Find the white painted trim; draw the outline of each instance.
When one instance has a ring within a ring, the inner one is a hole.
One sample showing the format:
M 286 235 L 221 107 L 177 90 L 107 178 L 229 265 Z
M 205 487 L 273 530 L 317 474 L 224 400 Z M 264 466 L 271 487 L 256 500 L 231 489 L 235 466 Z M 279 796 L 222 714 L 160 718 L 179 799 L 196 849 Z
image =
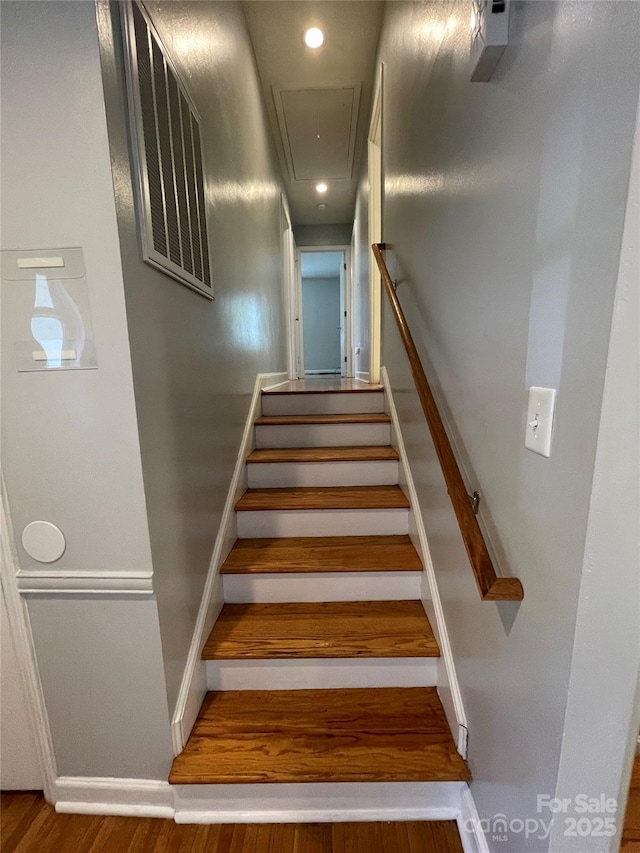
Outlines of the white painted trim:
M 223 601 L 221 580 L 219 569 L 237 539 L 236 515 L 234 511 L 235 504 L 247 487 L 246 457 L 254 447 L 254 422 L 261 412 L 261 393 L 264 388 L 272 388 L 287 381 L 287 372 L 257 374 L 256 380 L 238 453 L 212 555 L 178 697 L 171 724 L 174 753 L 178 755 L 184 747 L 206 694 L 206 665 L 200 658 L 202 648 L 222 607 Z
M 465 759 L 467 755 L 468 725 L 443 609 L 418 499 L 409 464 L 387 369 L 383 366 L 381 370 L 381 382 L 385 389 L 385 398 L 392 423 L 392 444 L 398 450 L 400 457 L 400 483 L 408 495 L 411 505 L 409 534 L 421 557 L 425 571 L 428 593 L 423 598 L 423 603 L 440 647 L 444 679 L 438 691 L 460 753 Z
M 296 244 L 294 238 L 294 293 L 292 306 L 293 314 L 295 352 L 294 356 L 295 368 L 293 379 L 304 378 L 304 346 L 303 323 L 302 285 L 301 272 L 300 251 Z
M 97 572 L 37 570 L 19 570 L 16 574 L 17 586 L 21 593 L 30 595 L 58 593 L 83 595 L 92 594 L 104 594 L 137 595 L 153 593 L 152 572 Z
M 270 391 L 282 386 L 288 383 L 288 377 L 272 384 L 266 385 L 261 388 L 261 391 Z M 278 377 L 287 376 L 287 374 L 283 372 L 284 373 L 270 374 L 266 374 L 266 376 Z
M 366 382 L 364 383 L 370 384 L 370 375 L 369 371 L 356 371 L 355 377 L 357 381 Z
M 407 509 L 355 509 L 341 510 L 335 509 L 243 511 L 238 513 L 237 526 L 239 538 L 267 538 L 309 536 L 344 536 L 407 535 L 409 531 L 409 514 Z
M 457 820 L 458 811 L 454 808 L 434 808 L 424 806 L 415 808 L 343 809 L 326 810 L 320 809 L 280 809 L 256 811 L 250 809 L 221 811 L 215 810 L 183 810 L 175 812 L 175 823 L 180 824 L 276 823 L 379 822 L 408 821 L 438 821 Z
M 490 849 L 483 829 L 473 796 L 469 787 L 466 784 L 461 793 L 461 808 L 457 820 L 458 829 L 463 847 L 464 853 L 490 853 Z
M 281 228 L 282 248 L 283 286 L 287 343 L 287 353 L 288 379 L 297 379 L 296 348 L 296 322 L 295 318 L 296 296 L 296 271 L 295 267 L 296 249 L 287 195 L 282 191 L 281 196 Z
M 435 687 L 438 679 L 438 658 L 337 658 L 325 659 L 297 658 L 272 660 L 207 660 L 207 684 L 211 691 L 286 690 L 384 688 Z
M 421 572 L 373 571 L 351 572 L 336 572 L 225 574 L 223 578 L 224 599 L 228 603 L 267 603 L 353 601 L 385 601 L 419 599 L 421 594 Z
M 169 783 L 155 780 L 114 778 L 104 777 L 60 777 L 55 780 L 55 811 L 60 813 L 106 815 L 164 818 L 173 818 L 175 814 L 174 801 L 174 789 Z
M 477 815 L 467 784 L 458 782 L 400 783 L 286 783 L 223 785 L 174 785 L 158 780 L 99 777 L 57 777 L 53 784 L 55 808 L 58 813 L 126 816 L 174 819 L 177 824 L 270 823 L 425 820 L 457 820 L 465 844 L 462 822 Z M 484 848 L 465 846 L 465 853 L 485 853 Z
M 382 204 L 384 192 L 382 152 L 383 71 L 383 66 L 381 62 L 377 67 L 372 104 L 371 117 L 368 135 L 367 160 L 367 168 L 369 189 L 368 202 L 368 245 L 382 241 Z M 382 281 L 377 267 L 371 255 L 369 261 L 369 302 L 370 306 L 369 363 L 369 371 L 372 382 L 379 382 L 381 359 L 381 299 Z
M 461 809 L 461 793 L 466 784 L 458 782 L 397 783 L 278 783 L 260 784 L 175 786 L 176 823 L 264 823 L 423 820 L 457 820 Z
M 15 547 L 4 478 L 0 476 L 0 579 L 7 609 L 8 624 L 26 699 L 29 726 L 31 730 L 40 768 L 45 799 L 49 802 L 54 802 L 54 781 L 57 775 L 52 739 L 38 669 L 26 602 L 22 599 L 16 583 L 16 575 L 19 564 Z

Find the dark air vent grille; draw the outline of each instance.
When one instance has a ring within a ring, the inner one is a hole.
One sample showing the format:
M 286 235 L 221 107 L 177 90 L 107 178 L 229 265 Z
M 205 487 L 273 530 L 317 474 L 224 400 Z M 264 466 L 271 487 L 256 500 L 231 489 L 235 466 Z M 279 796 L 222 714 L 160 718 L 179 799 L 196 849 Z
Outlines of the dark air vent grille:
M 128 65 L 130 103 L 136 148 L 139 185 L 139 213 L 144 260 L 202 292 L 211 296 L 211 283 L 204 186 L 204 173 L 200 137 L 199 119 L 186 91 L 159 37 L 142 4 L 134 0 L 125 9 L 125 30 Z

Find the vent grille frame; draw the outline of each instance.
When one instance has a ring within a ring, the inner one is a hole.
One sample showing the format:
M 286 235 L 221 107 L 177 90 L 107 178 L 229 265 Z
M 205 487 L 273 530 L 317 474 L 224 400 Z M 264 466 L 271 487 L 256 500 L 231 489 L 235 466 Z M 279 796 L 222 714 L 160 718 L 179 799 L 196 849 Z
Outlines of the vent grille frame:
M 185 84 L 142 0 L 127 0 L 121 3 L 128 107 L 140 252 L 143 261 L 211 300 L 214 296 L 211 278 L 210 244 L 206 214 L 205 163 L 201 141 L 203 136 L 201 118 Z

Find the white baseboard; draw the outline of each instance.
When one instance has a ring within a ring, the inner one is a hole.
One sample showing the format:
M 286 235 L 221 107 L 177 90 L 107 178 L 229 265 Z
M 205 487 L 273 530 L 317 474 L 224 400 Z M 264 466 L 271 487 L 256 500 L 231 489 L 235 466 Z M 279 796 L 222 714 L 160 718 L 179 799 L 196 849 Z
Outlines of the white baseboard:
M 355 380 L 363 382 L 370 383 L 370 375 L 369 371 L 356 371 L 355 376 Z
M 387 369 L 381 367 L 381 383 L 386 390 L 385 398 L 391 420 L 392 445 L 398 450 L 400 457 L 400 485 L 407 494 L 411 504 L 409 516 L 409 534 L 421 558 L 425 570 L 422 600 L 441 651 L 441 661 L 438 691 L 448 721 L 459 752 L 466 759 L 467 753 L 468 725 L 457 675 L 450 640 L 447 629 L 436 578 L 415 486 L 409 465 Z
M 223 605 L 222 585 L 219 570 L 237 538 L 236 516 L 234 510 L 235 504 L 247 487 L 246 457 L 254 447 L 254 421 L 261 413 L 261 390 L 281 385 L 289 379 L 285 372 L 257 375 L 252 397 L 237 457 L 213 551 L 179 693 L 171 724 L 173 746 L 175 756 L 182 751 L 194 724 L 206 692 L 206 674 L 205 663 L 201 659 L 201 651 Z
M 346 822 L 353 821 L 457 820 L 465 853 L 489 853 L 473 798 L 467 784 L 459 782 L 379 783 L 286 783 L 219 785 L 174 785 L 157 780 L 99 777 L 57 777 L 53 783 L 52 798 L 58 813 L 146 817 L 172 819 L 181 824 Z
M 128 816 L 163 818 L 173 818 L 175 814 L 174 801 L 174 788 L 168 783 L 155 780 L 111 778 L 71 777 L 58 777 L 54 782 L 55 802 L 55 810 L 60 813 Z
M 486 838 L 474 800 L 469 787 L 465 785 L 461 793 L 461 805 L 460 812 L 457 818 L 457 822 L 464 853 L 490 853 L 490 849 Z

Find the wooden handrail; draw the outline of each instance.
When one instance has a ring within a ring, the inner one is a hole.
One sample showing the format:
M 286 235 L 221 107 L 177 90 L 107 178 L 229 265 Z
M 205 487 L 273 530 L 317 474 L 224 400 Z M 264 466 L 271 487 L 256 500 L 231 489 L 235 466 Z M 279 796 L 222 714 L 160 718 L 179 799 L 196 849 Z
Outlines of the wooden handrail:
M 373 243 L 372 248 L 407 354 L 421 405 L 431 434 L 453 507 L 482 601 L 522 600 L 524 595 L 521 580 L 511 577 L 498 577 L 495 570 L 476 517 L 451 445 L 399 301 L 382 253 L 388 247 L 383 243 Z

